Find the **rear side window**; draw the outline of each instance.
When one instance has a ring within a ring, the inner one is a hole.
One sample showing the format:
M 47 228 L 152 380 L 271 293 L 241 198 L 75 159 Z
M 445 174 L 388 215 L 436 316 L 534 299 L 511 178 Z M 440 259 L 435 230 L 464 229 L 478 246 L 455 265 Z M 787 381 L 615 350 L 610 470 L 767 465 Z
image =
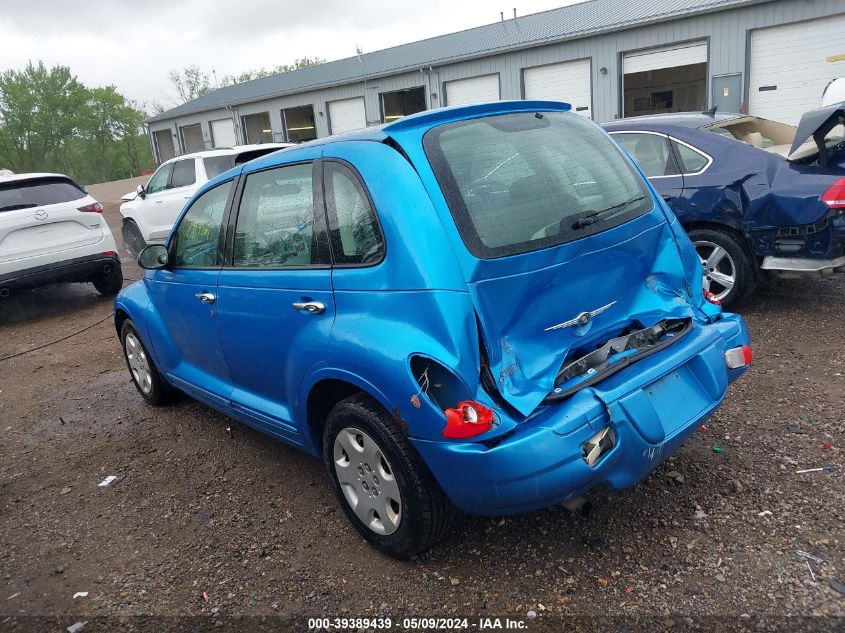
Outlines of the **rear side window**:
M 234 166 L 233 156 L 229 155 L 223 155 L 202 158 L 207 177 L 210 180 L 223 173 Z
M 22 180 L 0 183 L 0 212 L 70 202 L 83 198 L 88 194 L 71 180 L 64 178 L 38 178 L 40 179 Z
M 425 150 L 467 248 L 478 257 L 491 258 L 518 254 L 575 240 L 619 225 L 647 212 L 653 205 L 644 183 L 616 145 L 596 125 L 568 111 L 508 114 L 456 122 L 434 128 L 425 135 Z
M 640 167 L 648 178 L 677 175 L 680 173 L 672 155 L 668 138 L 662 135 L 641 133 L 614 133 L 613 137 L 628 153 Z
M 171 181 L 170 188 L 177 188 L 191 185 L 196 182 L 195 159 L 185 159 L 187 160 L 175 161 Z
M 335 262 L 339 264 L 372 264 L 382 260 L 384 253 L 384 241 L 372 207 L 360 181 L 351 169 L 345 165 L 334 162 L 326 162 L 324 170 L 326 197 L 332 248 Z
M 674 148 L 680 162 L 682 163 L 681 168 L 684 174 L 696 174 L 701 171 L 707 166 L 709 161 L 708 157 L 696 150 L 684 144 L 673 141 Z
M 281 167 L 253 173 L 247 176 L 240 203 L 236 226 L 233 264 L 237 267 L 300 267 L 323 263 L 319 248 L 314 248 L 314 224 L 315 214 L 313 188 L 312 164 L 308 163 Z

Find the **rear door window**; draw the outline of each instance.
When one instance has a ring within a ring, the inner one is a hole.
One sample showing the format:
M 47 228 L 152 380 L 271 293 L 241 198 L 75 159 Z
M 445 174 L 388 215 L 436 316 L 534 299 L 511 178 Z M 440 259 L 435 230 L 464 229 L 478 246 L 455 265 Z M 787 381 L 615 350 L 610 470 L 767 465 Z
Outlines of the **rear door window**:
M 680 173 L 671 152 L 668 138 L 662 135 L 642 133 L 616 133 L 612 136 L 630 155 L 644 172 L 648 178 L 679 175 Z
M 681 170 L 686 175 L 694 175 L 704 170 L 709 165 L 709 158 L 699 151 L 685 144 L 673 140 L 672 143 L 679 161 Z
M 71 180 L 64 178 L 38 178 L 40 179 L 22 180 L 0 183 L 0 212 L 70 202 L 83 198 L 88 194 Z
M 351 265 L 374 264 L 384 257 L 384 241 L 374 212 L 360 180 L 350 168 L 340 163 L 326 162 L 324 166 L 324 177 L 327 207 L 332 249 L 335 263 Z
M 233 266 L 238 267 L 267 267 L 272 268 L 303 267 L 327 263 L 323 250 L 315 245 L 314 225 L 315 215 L 313 184 L 313 164 L 306 163 L 281 167 L 252 173 L 247 176 L 240 202 L 235 232 Z
M 174 165 L 169 188 L 178 188 L 193 185 L 196 181 L 196 174 L 195 161 L 192 157 L 191 159 L 176 161 Z
M 648 212 L 653 205 L 644 183 L 616 145 L 594 124 L 573 113 L 565 112 L 531 112 L 500 115 L 445 124 L 429 130 L 424 139 L 425 150 L 465 244 L 474 255 L 487 258 L 518 254 L 578 239 L 613 227 Z

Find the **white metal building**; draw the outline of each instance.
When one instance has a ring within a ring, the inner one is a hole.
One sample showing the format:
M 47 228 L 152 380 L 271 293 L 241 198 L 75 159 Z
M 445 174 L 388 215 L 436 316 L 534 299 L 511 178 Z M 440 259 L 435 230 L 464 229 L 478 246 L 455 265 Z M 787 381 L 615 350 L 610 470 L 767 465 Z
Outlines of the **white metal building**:
M 803 112 L 818 105 L 825 85 L 835 77 L 845 77 L 845 0 L 651 0 L 647 3 L 612 0 L 589 0 L 582 3 L 500 22 L 222 88 L 148 120 L 155 157 L 160 161 L 181 153 L 236 144 L 272 141 L 298 142 L 386 122 L 424 109 L 499 99 L 549 99 L 570 102 L 576 112 L 600 121 L 652 113 L 699 110 L 715 105 L 722 111 L 742 111 L 795 124 Z

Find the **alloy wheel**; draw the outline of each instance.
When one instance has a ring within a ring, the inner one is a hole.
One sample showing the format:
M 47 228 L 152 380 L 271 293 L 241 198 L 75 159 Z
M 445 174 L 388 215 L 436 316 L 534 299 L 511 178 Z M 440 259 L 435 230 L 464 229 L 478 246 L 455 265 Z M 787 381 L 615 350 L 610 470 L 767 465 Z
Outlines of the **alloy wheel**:
M 139 340 L 132 331 L 126 334 L 124 344 L 125 352 L 128 363 L 133 379 L 141 391 L 145 394 L 149 394 L 152 390 L 152 376 L 148 359 Z
M 335 437 L 333 455 L 334 469 L 342 492 L 350 507 L 361 522 L 374 532 L 381 535 L 390 535 L 399 528 L 402 518 L 402 503 L 400 491 L 393 469 L 376 441 L 365 432 L 355 427 L 345 427 Z
M 695 241 L 694 245 L 702 265 L 702 282 L 704 290 L 711 292 L 717 300 L 722 300 L 732 292 L 736 282 L 737 269 L 736 264 L 726 249 L 715 243 L 708 241 Z

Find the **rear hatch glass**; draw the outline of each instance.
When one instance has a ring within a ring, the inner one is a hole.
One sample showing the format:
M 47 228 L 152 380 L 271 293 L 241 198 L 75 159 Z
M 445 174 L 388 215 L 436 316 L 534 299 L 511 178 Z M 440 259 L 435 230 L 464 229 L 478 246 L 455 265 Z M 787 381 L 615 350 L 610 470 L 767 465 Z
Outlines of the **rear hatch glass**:
M 515 113 L 456 122 L 435 128 L 425 136 L 425 150 L 467 248 L 477 257 L 492 258 L 517 254 L 564 243 L 606 230 L 635 218 L 652 208 L 653 204 L 642 181 L 612 142 L 608 142 L 594 124 L 569 113 L 548 112 L 544 113 Z
M 87 195 L 84 190 L 69 179 L 58 177 L 46 177 L 27 180 L 16 180 L 8 182 L 0 182 L 0 212 L 71 202 L 83 198 Z

